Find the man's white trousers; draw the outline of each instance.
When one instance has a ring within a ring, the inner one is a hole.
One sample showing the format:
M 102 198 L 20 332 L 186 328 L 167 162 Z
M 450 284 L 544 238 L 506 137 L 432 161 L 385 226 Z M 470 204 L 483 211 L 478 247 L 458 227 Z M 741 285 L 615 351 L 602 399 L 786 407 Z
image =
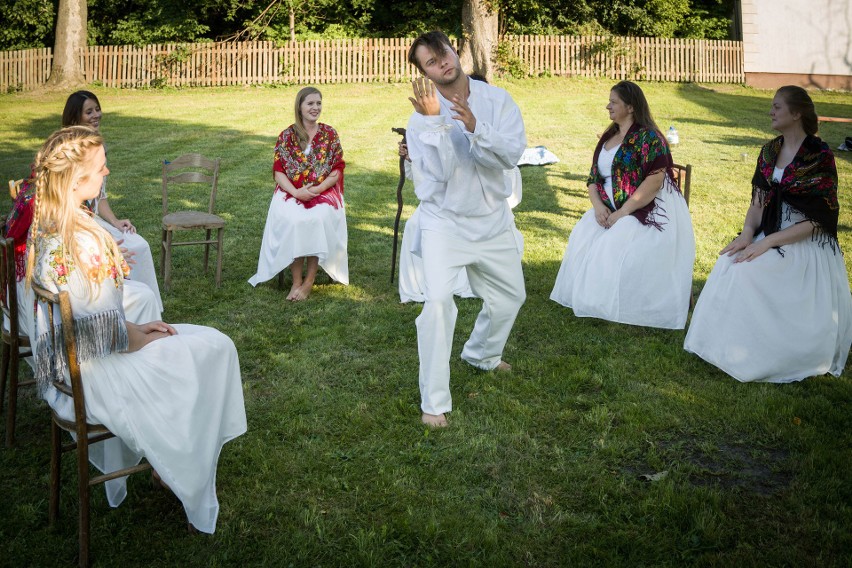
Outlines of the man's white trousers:
M 466 268 L 472 291 L 484 301 L 470 337 L 464 346 L 461 357 L 470 364 L 484 370 L 494 369 L 500 362 L 503 350 L 518 312 L 526 297 L 521 261 L 522 239 L 516 229 L 512 228 L 486 241 L 471 242 L 453 235 L 427 230 L 421 232 L 421 248 L 424 267 L 424 289 L 425 301 L 422 312 L 416 320 L 420 366 L 419 377 L 422 412 L 435 415 L 450 411 L 452 407 L 449 385 L 450 373 L 449 363 L 457 314 L 453 293 L 459 271 Z

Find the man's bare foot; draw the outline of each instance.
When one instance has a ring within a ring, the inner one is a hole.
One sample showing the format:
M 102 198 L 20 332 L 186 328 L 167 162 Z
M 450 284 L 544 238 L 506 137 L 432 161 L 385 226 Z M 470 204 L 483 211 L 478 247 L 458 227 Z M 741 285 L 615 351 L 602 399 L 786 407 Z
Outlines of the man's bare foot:
M 299 289 L 301 283 L 298 284 L 294 282 L 286 298 L 288 300 L 293 300 L 295 295 Z
M 494 371 L 501 372 L 511 372 L 512 370 L 512 366 L 508 363 L 504 361 L 501 360 L 499 364 L 494 368 Z
M 312 284 L 304 283 L 287 297 L 290 301 L 301 301 L 305 300 L 310 296 L 312 289 Z
M 421 419 L 422 423 L 430 427 L 435 428 L 440 428 L 448 426 L 448 422 L 444 414 L 436 415 L 431 414 L 423 413 Z

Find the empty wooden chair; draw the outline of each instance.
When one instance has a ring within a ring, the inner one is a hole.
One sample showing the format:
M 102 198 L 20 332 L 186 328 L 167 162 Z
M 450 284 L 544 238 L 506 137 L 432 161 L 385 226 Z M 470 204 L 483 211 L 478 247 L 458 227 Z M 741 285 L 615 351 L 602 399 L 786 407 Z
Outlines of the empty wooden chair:
M 7 448 L 15 444 L 15 428 L 18 392 L 18 388 L 35 384 L 35 380 L 19 381 L 18 377 L 20 360 L 32 355 L 28 335 L 20 333 L 18 303 L 13 239 L 1 239 L 0 244 L 0 302 L 3 314 L 2 339 L 2 362 L 0 362 L 0 410 L 2 410 L 7 380 L 9 385 L 9 396 L 6 419 L 6 430 L 5 441 Z
M 70 387 L 63 376 L 52 377 L 52 384 L 62 395 L 73 398 L 74 418 L 70 419 L 62 418 L 52 408 L 49 516 L 51 526 L 56 522 L 59 512 L 61 460 L 62 454 L 76 449 L 78 480 L 79 512 L 79 565 L 84 568 L 89 564 L 90 490 L 93 486 L 134 473 L 151 469 L 147 462 L 102 475 L 90 476 L 89 446 L 115 436 L 103 425 L 87 423 L 85 399 L 80 368 L 77 359 L 76 335 L 68 330 L 74 330 L 74 322 L 68 291 L 55 294 L 33 285 L 36 298 L 47 303 L 49 308 L 46 312 L 50 320 L 48 328 L 51 335 L 56 332 L 55 319 L 58 310 L 63 330 L 62 337 L 69 373 Z M 77 441 L 62 445 L 62 431 L 74 434 Z M 50 344 L 57 345 L 55 337 L 50 337 Z
M 214 213 L 219 173 L 220 159 L 209 159 L 199 154 L 192 153 L 183 155 L 172 161 L 162 161 L 162 199 L 163 207 L 161 268 L 165 290 L 169 290 L 171 279 L 171 264 L 172 246 L 204 245 L 204 271 L 207 272 L 211 244 L 216 247 L 217 253 L 215 282 L 217 287 L 221 284 L 223 235 L 225 220 Z M 207 211 L 189 210 L 169 211 L 169 193 L 176 191 L 175 186 L 181 186 L 185 184 L 203 184 L 210 187 Z M 207 236 L 203 240 L 173 241 L 175 231 L 204 230 Z M 212 231 L 216 231 L 216 237 L 211 239 Z

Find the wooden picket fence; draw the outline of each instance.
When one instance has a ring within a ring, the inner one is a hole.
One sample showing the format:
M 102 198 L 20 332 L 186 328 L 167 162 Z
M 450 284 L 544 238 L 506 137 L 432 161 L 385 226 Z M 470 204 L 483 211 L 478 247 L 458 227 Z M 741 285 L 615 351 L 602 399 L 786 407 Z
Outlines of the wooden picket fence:
M 307 84 L 407 81 L 418 74 L 407 61 L 407 51 L 411 40 L 406 38 L 368 38 L 287 42 L 281 45 L 265 41 L 134 46 L 88 46 L 81 58 L 87 81 L 109 87 L 124 88 L 243 85 L 270 83 Z M 504 72 L 519 76 L 576 76 L 621 79 L 740 83 L 744 81 L 742 43 L 734 41 L 588 36 L 505 36 L 497 53 L 498 67 Z M 50 73 L 51 49 L 35 49 L 0 53 L 0 91 L 35 89 L 44 84 Z

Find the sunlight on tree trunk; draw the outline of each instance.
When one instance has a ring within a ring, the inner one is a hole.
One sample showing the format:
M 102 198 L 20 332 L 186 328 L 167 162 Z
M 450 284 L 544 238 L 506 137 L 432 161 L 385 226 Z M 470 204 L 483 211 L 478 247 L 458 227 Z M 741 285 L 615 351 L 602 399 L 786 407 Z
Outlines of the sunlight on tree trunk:
M 51 71 L 47 84 L 52 87 L 65 88 L 77 86 L 86 83 L 81 60 L 82 53 L 86 46 L 87 28 L 87 7 L 86 0 L 59 0 L 56 28 L 56 34 Z
M 460 57 L 463 70 L 467 73 L 474 73 L 484 76 L 489 83 L 493 80 L 494 57 L 498 40 L 498 12 L 495 0 L 465 0 L 462 9 L 462 37 L 460 41 Z
M 295 32 L 295 9 L 291 4 L 289 12 L 289 21 L 290 41 L 294 43 L 296 39 Z

